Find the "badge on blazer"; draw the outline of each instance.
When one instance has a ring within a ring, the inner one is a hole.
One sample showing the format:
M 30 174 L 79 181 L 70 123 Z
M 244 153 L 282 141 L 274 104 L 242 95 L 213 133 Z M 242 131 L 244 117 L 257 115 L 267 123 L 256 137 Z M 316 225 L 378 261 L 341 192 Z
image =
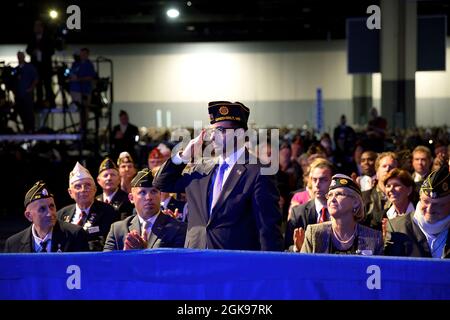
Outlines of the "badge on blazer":
M 70 216 L 65 216 L 64 218 L 64 222 L 70 223 Z
M 100 230 L 99 231 L 99 226 L 92 226 L 94 227 L 89 227 L 87 228 L 87 232 L 90 234 L 99 232 Z

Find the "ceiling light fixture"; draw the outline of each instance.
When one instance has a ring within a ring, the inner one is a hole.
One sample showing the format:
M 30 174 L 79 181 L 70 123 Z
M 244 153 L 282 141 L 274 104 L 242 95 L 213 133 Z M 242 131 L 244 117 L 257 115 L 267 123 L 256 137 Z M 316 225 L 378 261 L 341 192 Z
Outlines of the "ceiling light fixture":
M 178 17 L 180 13 L 178 9 L 172 8 L 171 8 L 167 10 L 166 13 L 169 18 L 174 19 Z
M 49 15 L 51 19 L 56 19 L 58 17 L 58 13 L 57 11 L 52 9 L 52 10 L 49 11 Z

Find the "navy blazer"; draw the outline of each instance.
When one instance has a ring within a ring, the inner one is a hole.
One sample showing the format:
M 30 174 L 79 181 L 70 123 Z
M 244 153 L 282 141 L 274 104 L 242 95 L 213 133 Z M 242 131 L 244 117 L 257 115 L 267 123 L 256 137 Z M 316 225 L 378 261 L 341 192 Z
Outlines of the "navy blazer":
M 134 205 L 129 201 L 128 194 L 119 187 L 119 188 L 111 200 L 110 204 L 116 211 L 118 218 L 121 220 L 125 219 L 125 218 L 133 215 L 134 214 L 133 209 L 134 209 Z M 103 192 L 102 194 L 97 195 L 96 200 L 103 202 L 104 202 L 103 196 Z
M 63 252 L 75 252 L 88 251 L 87 233 L 80 227 L 72 224 L 56 221 L 55 225 L 52 232 L 52 241 L 51 252 L 56 252 L 59 250 Z M 4 251 L 6 253 L 34 253 L 34 242 L 32 234 L 32 225 L 24 230 L 10 237 L 6 241 Z
M 161 167 L 153 181 L 154 186 L 165 192 L 186 192 L 189 211 L 188 228 L 185 245 L 186 248 L 213 249 L 282 251 L 283 247 L 283 239 L 281 229 L 281 221 L 282 217 L 278 203 L 279 195 L 274 175 L 262 175 L 260 170 L 262 166 L 250 161 L 248 152 L 244 152 L 238 162 L 233 166 L 220 195 L 210 215 L 208 209 L 208 194 L 213 175 L 217 165 L 215 160 L 206 160 L 200 164 L 187 167 L 185 164 L 176 165 L 169 159 Z
M 103 249 L 104 242 L 109 231 L 112 223 L 118 220 L 117 214 L 113 207 L 108 204 L 95 200 L 90 208 L 89 214 L 83 227 L 87 232 L 89 244 L 91 251 L 102 251 Z M 76 205 L 72 204 L 61 209 L 57 212 L 58 220 L 70 223 L 72 220 L 76 210 Z
M 293 238 L 294 230 L 301 227 L 304 231 L 309 224 L 317 224 L 317 215 L 314 198 L 313 199 L 301 205 L 292 208 L 292 213 L 287 223 L 285 235 L 285 249 L 289 251 L 293 251 Z

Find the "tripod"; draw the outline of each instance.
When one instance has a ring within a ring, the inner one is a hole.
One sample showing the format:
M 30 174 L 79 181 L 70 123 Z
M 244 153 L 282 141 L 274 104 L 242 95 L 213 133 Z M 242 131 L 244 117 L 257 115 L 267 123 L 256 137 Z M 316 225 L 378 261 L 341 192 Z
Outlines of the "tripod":
M 61 66 L 57 66 L 56 69 L 57 81 L 58 89 L 55 96 L 55 101 L 59 97 L 61 97 L 62 104 L 63 124 L 63 128 L 59 130 L 65 133 L 69 127 L 70 128 L 76 127 L 76 124 L 69 109 L 67 96 L 68 94 L 68 82 L 67 78 L 68 72 L 68 67 L 64 62 Z M 51 109 L 48 109 L 43 122 L 42 126 L 45 126 L 47 123 L 49 115 L 52 111 Z M 67 126 L 67 117 L 68 115 L 71 125 Z

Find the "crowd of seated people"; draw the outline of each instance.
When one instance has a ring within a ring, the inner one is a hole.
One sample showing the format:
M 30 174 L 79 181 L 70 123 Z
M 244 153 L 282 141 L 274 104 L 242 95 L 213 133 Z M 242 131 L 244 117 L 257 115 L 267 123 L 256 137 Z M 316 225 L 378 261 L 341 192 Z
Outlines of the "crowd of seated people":
M 444 128 L 396 130 L 392 133 L 378 127 L 374 136 L 369 129 L 354 130 L 346 124 L 345 117 L 341 117 L 341 122 L 334 132 L 334 139 L 325 134 L 321 136 L 310 130 L 280 128 L 279 157 L 279 170 L 274 176 L 280 197 L 281 226 L 284 237 L 284 247 L 278 249 L 296 253 L 325 253 L 450 258 L 450 241 L 448 235 L 450 220 L 449 132 Z M 44 182 L 37 182 L 25 195 L 24 215 L 31 223 L 31 227 L 7 239 L 4 252 L 86 251 L 104 251 L 186 246 L 185 238 L 189 228 L 189 201 L 182 192 L 165 192 L 152 184 L 159 171 L 172 156 L 166 134 L 156 131 L 146 138 L 158 146 L 147 151 L 147 164 L 137 164 L 128 152 L 121 152 L 116 159 L 106 158 L 99 165 L 97 179 L 78 162 L 70 174 L 68 192 L 74 203 L 59 210 L 55 207 L 54 197 Z M 257 146 L 269 157 L 274 151 L 269 140 Z M 383 140 L 383 149 L 371 148 L 379 145 L 380 136 Z M 102 190 L 97 192 L 96 181 Z

